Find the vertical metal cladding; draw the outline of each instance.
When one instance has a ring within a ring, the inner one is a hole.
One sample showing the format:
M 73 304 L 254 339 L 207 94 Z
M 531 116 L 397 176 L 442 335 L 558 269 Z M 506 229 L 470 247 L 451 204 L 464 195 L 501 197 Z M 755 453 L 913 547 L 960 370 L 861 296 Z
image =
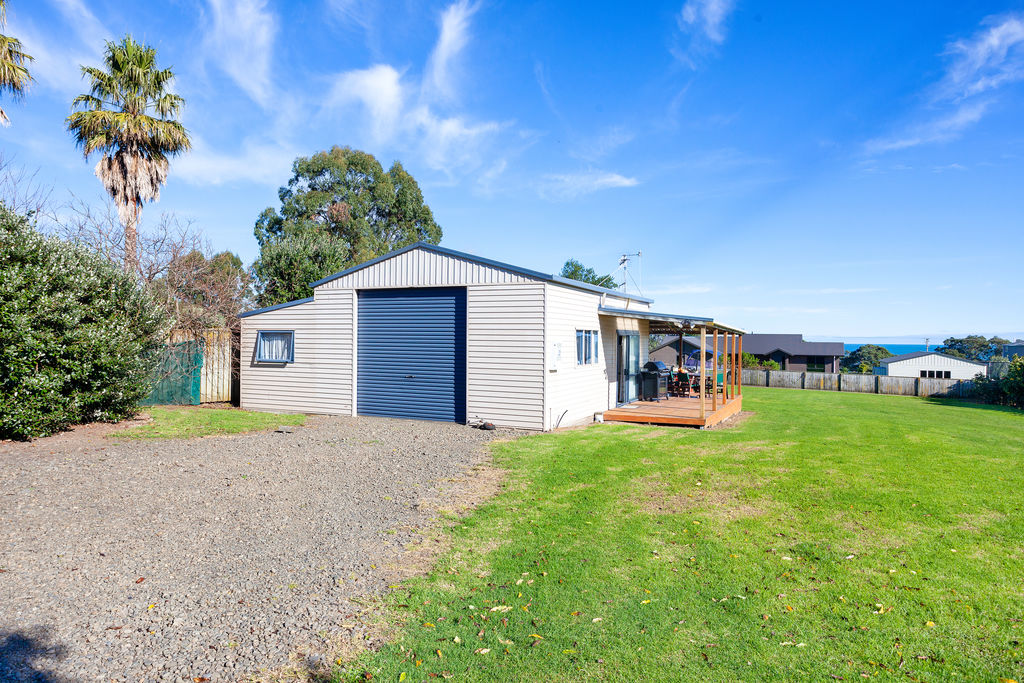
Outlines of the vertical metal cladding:
M 457 422 L 466 422 L 466 288 L 435 287 L 434 288 L 365 290 L 358 293 L 357 410 L 358 414 Z

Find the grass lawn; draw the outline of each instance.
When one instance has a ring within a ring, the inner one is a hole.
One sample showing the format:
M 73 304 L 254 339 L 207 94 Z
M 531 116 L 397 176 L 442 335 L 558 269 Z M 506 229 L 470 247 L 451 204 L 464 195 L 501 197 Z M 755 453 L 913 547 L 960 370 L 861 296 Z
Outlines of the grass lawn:
M 757 413 L 735 429 L 711 431 L 614 425 L 529 437 L 494 446 L 496 461 L 510 473 L 504 492 L 453 528 L 453 548 L 429 576 L 405 583 L 386 598 L 389 621 L 398 628 L 394 643 L 336 671 L 336 680 L 351 681 L 369 672 L 376 681 L 422 681 L 449 674 L 456 680 L 503 681 L 597 680 L 995 680 L 1024 679 L 1024 413 L 962 404 L 863 394 L 744 388 L 745 408 Z
M 248 411 L 231 408 L 208 408 L 193 406 L 155 406 L 146 409 L 153 420 L 149 423 L 131 428 L 112 434 L 116 438 L 191 438 L 211 435 L 230 434 L 275 428 L 280 425 L 303 425 L 307 416 L 299 414 L 279 414 Z

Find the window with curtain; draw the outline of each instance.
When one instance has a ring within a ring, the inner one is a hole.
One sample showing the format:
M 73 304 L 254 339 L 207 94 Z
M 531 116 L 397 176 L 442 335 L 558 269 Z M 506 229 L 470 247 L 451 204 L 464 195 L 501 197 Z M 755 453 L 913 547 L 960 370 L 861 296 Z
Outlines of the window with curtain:
M 256 362 L 294 363 L 294 331 L 270 331 L 260 330 L 258 334 L 256 354 Z
M 577 365 L 594 364 L 598 363 L 598 348 L 599 338 L 597 330 L 576 330 L 577 361 Z

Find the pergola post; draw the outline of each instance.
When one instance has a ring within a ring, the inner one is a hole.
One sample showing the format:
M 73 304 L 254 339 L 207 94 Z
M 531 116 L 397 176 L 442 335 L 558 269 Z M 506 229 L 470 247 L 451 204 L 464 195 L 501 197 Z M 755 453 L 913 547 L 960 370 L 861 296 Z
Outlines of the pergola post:
M 739 384 L 740 380 L 739 373 L 739 349 L 737 348 L 739 344 L 739 335 L 732 333 L 732 371 L 735 375 L 732 387 L 732 395 L 735 396 L 739 394 Z
M 718 382 L 717 378 L 718 374 L 718 364 L 719 360 L 718 353 L 718 346 L 719 332 L 717 328 L 714 330 L 713 345 L 712 383 L 712 411 L 718 410 Z
M 742 356 L 743 352 L 743 337 L 741 334 L 739 337 L 739 351 L 738 355 L 739 359 L 739 373 L 738 395 L 742 398 L 742 380 L 743 360 Z
M 706 363 L 706 327 L 701 325 L 700 344 L 700 361 L 699 384 L 700 409 L 699 413 L 702 423 L 706 418 L 706 398 L 705 385 Z
M 728 332 L 724 332 L 724 347 L 723 352 L 724 356 L 723 385 L 723 403 L 727 403 L 731 395 L 731 390 L 732 378 L 731 367 L 732 357 L 730 349 L 730 340 L 731 334 Z
M 683 366 L 683 334 L 682 330 L 679 331 L 678 344 L 679 344 L 677 357 L 678 363 L 678 367 L 681 373 Z

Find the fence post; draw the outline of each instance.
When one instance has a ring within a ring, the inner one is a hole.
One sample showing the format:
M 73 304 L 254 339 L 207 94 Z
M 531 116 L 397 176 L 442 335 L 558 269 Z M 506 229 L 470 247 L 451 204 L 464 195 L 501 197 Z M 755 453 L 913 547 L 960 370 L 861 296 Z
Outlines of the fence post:
M 881 393 L 880 390 L 880 375 L 876 375 L 874 385 L 875 383 L 874 392 L 874 393 L 878 394 Z
M 916 378 L 915 381 L 915 396 L 920 397 L 921 397 L 921 387 L 920 378 Z
M 807 388 L 806 382 L 807 378 L 807 374 L 808 373 L 805 372 L 801 373 L 801 389 L 802 389 L 806 390 Z

